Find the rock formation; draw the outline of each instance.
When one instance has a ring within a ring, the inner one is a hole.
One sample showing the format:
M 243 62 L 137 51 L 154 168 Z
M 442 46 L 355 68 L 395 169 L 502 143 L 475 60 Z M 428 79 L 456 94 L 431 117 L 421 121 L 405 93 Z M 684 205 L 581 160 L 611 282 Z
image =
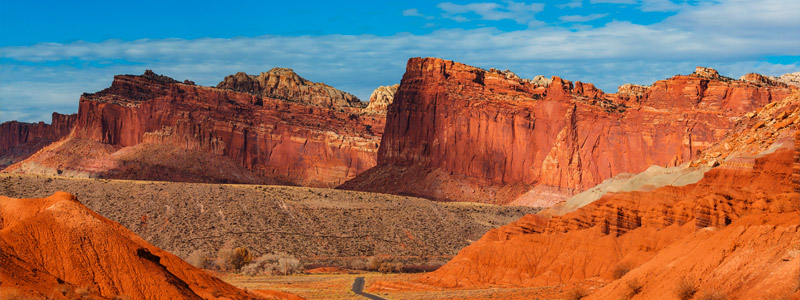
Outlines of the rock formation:
M 364 107 L 364 104 L 358 98 L 351 94 L 338 90 L 323 83 L 312 82 L 301 77 L 290 68 L 274 68 L 267 72 L 263 72 L 258 76 L 246 74 L 242 72 L 227 76 L 223 81 L 218 84 L 217 88 L 243 92 L 265 97 L 290 100 L 325 107 Z
M 589 83 L 573 82 L 554 77 L 546 84 L 522 79 L 510 72 L 488 71 L 454 62 L 435 58 L 412 58 L 387 114 L 387 126 L 378 155 L 378 165 L 345 184 L 341 188 L 412 195 L 447 201 L 468 201 L 543 206 L 549 206 L 618 174 L 642 172 L 652 165 L 673 166 L 689 161 L 693 156 L 723 137 L 739 116 L 773 101 L 783 99 L 793 90 L 785 85 L 766 85 L 730 79 L 709 68 L 698 68 L 694 74 L 655 82 L 652 86 L 622 86 L 618 94 L 606 94 Z
M 0 279 L 3 291 L 16 290 L 23 299 L 109 299 L 116 297 L 128 297 L 132 299 L 219 299 L 265 299 L 257 295 L 240 290 L 192 266 L 173 255 L 151 245 L 127 229 L 91 211 L 70 194 L 59 192 L 49 197 L 40 199 L 15 199 L 0 196 Z M 274 299 L 300 299 L 292 295 Z
M 316 186 L 335 186 L 376 164 L 376 154 L 384 123 L 383 115 L 362 115 L 358 100 L 323 84 L 308 82 L 286 69 L 274 69 L 257 77 L 240 74 L 230 76 L 221 84 L 225 89 L 182 84 L 167 77 L 148 72 L 141 76 L 125 75 L 115 76 L 111 87 L 96 93 L 82 95 L 74 132 L 67 140 L 52 145 L 25 161 L 9 167 L 7 171 L 111 178 L 211 182 L 277 183 Z
M 365 110 L 369 112 L 376 113 L 385 114 L 387 109 L 388 105 L 392 103 L 399 84 L 387 86 L 381 86 L 374 90 L 370 97 L 369 103 Z
M 790 97 L 758 109 L 741 119 L 723 140 L 705 150 L 684 166 L 715 165 L 698 183 L 681 186 L 666 186 L 650 191 L 611 193 L 572 212 L 561 216 L 528 215 L 513 223 L 489 232 L 480 240 L 459 252 L 458 256 L 436 271 L 423 277 L 417 282 L 442 287 L 539 286 L 588 283 L 601 286 L 587 299 L 616 299 L 625 298 L 658 299 L 672 297 L 681 281 L 687 281 L 701 294 L 715 291 L 731 299 L 780 299 L 800 296 L 800 252 L 796 249 L 800 241 L 800 191 L 797 187 L 800 171 L 800 96 L 797 91 Z
M 69 134 L 76 120 L 76 114 L 66 115 L 53 112 L 51 124 L 47 124 L 43 122 L 35 123 L 27 123 L 14 121 L 10 121 L 0 124 L 0 169 L 24 159 L 45 146 L 64 137 Z

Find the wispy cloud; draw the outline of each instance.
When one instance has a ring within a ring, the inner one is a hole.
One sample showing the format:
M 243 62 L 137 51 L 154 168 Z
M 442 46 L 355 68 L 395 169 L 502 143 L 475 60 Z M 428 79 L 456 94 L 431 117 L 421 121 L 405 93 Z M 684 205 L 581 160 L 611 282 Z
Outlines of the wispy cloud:
M 520 24 L 526 24 L 534 20 L 535 14 L 544 10 L 544 3 L 535 3 L 527 4 L 523 2 L 504 1 L 503 4 L 491 2 L 486 2 L 463 4 L 457 4 L 449 2 L 440 3 L 436 6 L 444 11 L 443 16 L 457 21 L 462 22 L 471 20 L 469 16 L 473 14 L 477 15 L 479 20 L 490 20 L 494 21 L 503 20 L 512 20 Z
M 141 40 L 129 41 L 111 40 L 99 43 L 38 44 L 33 46 L 0 48 L 0 121 L 15 119 L 27 121 L 48 120 L 51 111 L 75 112 L 81 92 L 95 92 L 108 86 L 114 74 L 140 74 L 147 68 L 180 80 L 190 79 L 202 85 L 215 85 L 226 75 L 241 71 L 253 74 L 278 66 L 294 68 L 299 74 L 313 81 L 321 81 L 366 99 L 375 87 L 400 82 L 408 57 L 432 56 L 450 59 L 485 68 L 509 69 L 524 77 L 557 75 L 568 79 L 594 83 L 612 93 L 618 85 L 626 83 L 648 84 L 678 73 L 689 74 L 697 64 L 717 68 L 724 75 L 737 77 L 749 72 L 777 75 L 800 70 L 800 62 L 778 64 L 765 62 L 765 56 L 800 56 L 800 41 L 791 35 L 800 31 L 795 12 L 800 8 L 796 1 L 767 0 L 760 2 L 721 2 L 682 9 L 659 24 L 643 25 L 620 21 L 612 21 L 600 26 L 575 29 L 547 26 L 534 29 L 505 32 L 491 28 L 467 30 L 459 29 L 441 29 L 425 35 L 401 34 L 387 36 L 365 35 L 275 36 L 223 39 L 214 38 Z
M 608 16 L 607 12 L 604 14 L 600 14 L 580 15 L 567 15 L 559 17 L 559 20 L 563 22 L 575 22 L 579 23 L 582 22 L 586 22 L 602 18 Z
M 577 8 L 582 7 L 583 1 L 581 0 L 572 0 L 564 4 L 557 5 L 557 7 L 562 8 Z

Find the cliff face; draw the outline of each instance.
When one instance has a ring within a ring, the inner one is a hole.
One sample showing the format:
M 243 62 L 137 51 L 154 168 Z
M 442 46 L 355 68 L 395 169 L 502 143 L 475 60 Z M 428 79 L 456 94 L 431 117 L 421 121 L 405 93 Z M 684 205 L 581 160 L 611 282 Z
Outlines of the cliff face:
M 387 86 L 381 86 L 374 90 L 370 97 L 368 106 L 365 109 L 365 111 L 376 113 L 385 114 L 388 107 L 393 101 L 398 88 L 399 84 Z
M 455 62 L 432 58 L 412 58 L 387 114 L 387 125 L 378 156 L 378 166 L 345 184 L 342 188 L 416 195 L 441 200 L 487 202 L 547 206 L 620 173 L 642 171 L 652 165 L 673 166 L 688 161 L 694 154 L 722 138 L 738 116 L 772 101 L 786 97 L 792 90 L 785 85 L 766 85 L 723 78 L 710 69 L 699 68 L 697 73 L 656 82 L 651 87 L 625 85 L 618 94 L 606 94 L 589 83 L 571 82 L 554 76 L 551 80 L 524 80 L 509 72 L 487 71 Z
M 489 232 L 477 242 L 464 249 L 446 265 L 421 279 L 422 283 L 448 287 L 467 287 L 501 285 L 538 286 L 569 284 L 600 286 L 589 299 L 615 299 L 632 297 L 645 299 L 670 298 L 680 281 L 686 280 L 701 292 L 718 291 L 729 298 L 744 299 L 798 297 L 800 293 L 796 280 L 800 267 L 800 255 L 795 246 L 800 240 L 800 228 L 797 223 L 800 196 L 797 183 L 800 178 L 800 93 L 796 92 L 782 101 L 771 103 L 743 116 L 723 140 L 708 148 L 683 167 L 689 169 L 708 164 L 714 166 L 696 183 L 683 186 L 665 186 L 654 190 L 611 193 L 570 213 L 549 217 L 545 214 L 528 215 L 513 223 Z M 639 286 L 635 294 L 631 294 L 631 286 Z
M 42 122 L 36 123 L 28 123 L 13 121 L 5 122 L 0 125 L 0 169 L 24 159 L 50 143 L 59 140 L 70 133 L 76 120 L 76 114 L 68 115 L 53 113 L 51 124 L 46 124 Z
M 70 141 L 50 147 L 47 151 L 9 169 L 25 172 L 49 172 L 57 168 L 60 174 L 136 179 L 188 180 L 206 182 L 267 182 L 319 186 L 337 185 L 374 165 L 384 122 L 382 115 L 362 115 L 359 107 L 341 106 L 331 107 L 309 104 L 308 99 L 288 100 L 222 89 L 184 84 L 148 73 L 142 76 L 123 75 L 115 76 L 112 86 L 98 93 L 81 95 L 77 121 Z M 222 170 L 204 170 L 222 166 L 232 173 L 242 175 L 224 179 L 224 174 L 202 178 L 204 173 L 215 174 Z M 314 89 L 307 86 L 295 86 L 293 90 L 282 90 L 286 96 L 299 95 Z M 83 155 L 85 159 L 76 161 L 73 155 Z M 152 154 L 165 156 L 160 159 Z
M 274 68 L 257 76 L 240 72 L 234 75 L 230 75 L 217 85 L 217 88 L 226 89 L 248 93 L 265 97 L 290 100 L 325 107 L 355 107 L 362 108 L 366 105 L 354 95 L 338 90 L 323 83 L 312 82 L 301 77 L 291 69 L 285 68 Z

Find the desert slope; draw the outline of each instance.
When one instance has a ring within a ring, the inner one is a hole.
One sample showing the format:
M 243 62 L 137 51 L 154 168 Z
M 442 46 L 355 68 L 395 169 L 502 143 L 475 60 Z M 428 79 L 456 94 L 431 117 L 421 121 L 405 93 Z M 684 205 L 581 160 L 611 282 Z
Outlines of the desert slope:
M 0 196 L 0 262 L 4 263 L 0 271 L 3 289 L 16 289 L 31 298 L 66 298 L 72 286 L 83 288 L 88 294 L 104 298 L 127 296 L 133 299 L 215 299 L 223 296 L 229 299 L 260 299 L 260 297 L 242 291 L 184 262 L 175 256 L 153 246 L 120 225 L 93 212 L 79 202 L 74 195 L 58 192 L 47 198 L 33 199 L 16 199 Z M 59 284 L 64 284 L 67 288 L 60 292 Z

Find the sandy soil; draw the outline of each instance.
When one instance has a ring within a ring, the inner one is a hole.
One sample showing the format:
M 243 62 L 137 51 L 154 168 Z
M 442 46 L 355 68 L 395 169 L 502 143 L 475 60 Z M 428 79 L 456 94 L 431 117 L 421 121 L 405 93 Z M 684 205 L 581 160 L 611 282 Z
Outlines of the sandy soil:
M 224 273 L 216 273 L 215 275 L 227 282 L 241 288 L 277 290 L 293 293 L 310 300 L 315 299 L 367 299 L 354 294 L 350 289 L 356 277 L 365 277 L 368 292 L 391 300 L 434 299 L 442 300 L 450 299 L 563 299 L 575 290 L 575 286 L 571 285 L 525 288 L 499 288 L 444 290 L 427 287 L 431 290 L 416 289 L 413 287 L 407 290 L 384 290 L 378 291 L 372 290 L 374 284 L 379 281 L 383 283 L 397 282 L 400 286 L 407 286 L 409 282 L 421 275 L 415 274 L 386 274 L 370 272 L 355 274 L 324 274 L 281 276 L 248 276 Z M 588 282 L 581 284 L 591 290 L 593 283 Z

